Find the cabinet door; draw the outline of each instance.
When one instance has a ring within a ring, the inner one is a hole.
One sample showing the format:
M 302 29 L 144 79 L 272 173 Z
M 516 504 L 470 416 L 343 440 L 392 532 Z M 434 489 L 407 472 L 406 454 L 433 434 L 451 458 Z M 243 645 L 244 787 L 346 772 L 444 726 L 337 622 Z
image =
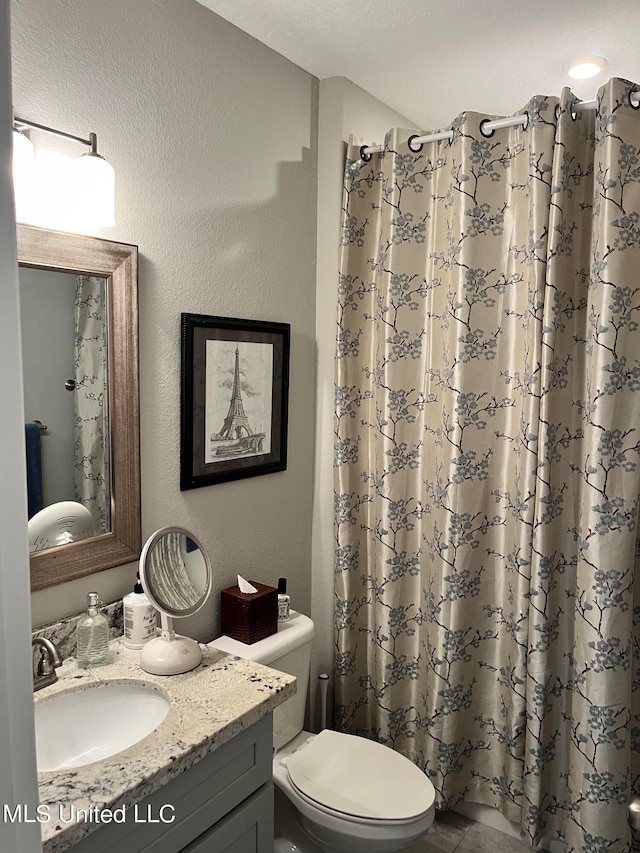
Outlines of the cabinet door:
M 126 822 L 104 826 L 89 834 L 73 848 L 73 853 L 173 853 L 188 849 L 190 843 L 197 843 L 212 827 L 216 826 L 266 783 L 270 783 L 272 772 L 272 717 L 267 715 L 135 806 L 128 808 Z M 166 824 L 158 819 L 163 808 L 172 822 Z M 214 853 L 222 853 L 223 849 L 219 850 L 213 847 Z
M 225 818 L 186 847 L 181 853 L 273 853 L 274 846 L 273 795 L 273 783 L 268 783 L 235 809 Z

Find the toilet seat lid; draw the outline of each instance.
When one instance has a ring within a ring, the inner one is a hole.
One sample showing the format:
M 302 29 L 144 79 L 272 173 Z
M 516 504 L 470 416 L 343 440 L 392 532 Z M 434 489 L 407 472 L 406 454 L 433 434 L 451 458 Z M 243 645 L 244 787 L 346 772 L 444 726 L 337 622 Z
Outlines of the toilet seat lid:
M 359 737 L 328 730 L 324 730 L 287 759 L 287 769 L 290 781 L 305 796 L 330 809 L 356 817 L 383 820 L 406 820 L 420 816 L 433 805 L 435 797 L 433 786 L 422 771 L 404 756 L 381 744 Z

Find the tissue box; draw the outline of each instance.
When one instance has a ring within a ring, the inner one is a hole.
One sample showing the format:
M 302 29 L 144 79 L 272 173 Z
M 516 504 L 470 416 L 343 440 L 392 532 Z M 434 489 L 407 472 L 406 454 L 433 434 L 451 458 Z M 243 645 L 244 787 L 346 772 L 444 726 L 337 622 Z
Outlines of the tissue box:
M 251 594 L 242 593 L 236 585 L 221 591 L 221 630 L 223 634 L 246 644 L 252 644 L 277 632 L 277 615 L 278 609 L 277 588 L 250 581 L 259 592 Z

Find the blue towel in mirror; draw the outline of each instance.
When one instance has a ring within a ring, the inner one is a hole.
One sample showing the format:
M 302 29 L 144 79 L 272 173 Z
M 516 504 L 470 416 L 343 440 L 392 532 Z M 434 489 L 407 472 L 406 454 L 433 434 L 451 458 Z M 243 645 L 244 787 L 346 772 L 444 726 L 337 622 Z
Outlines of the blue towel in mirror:
M 30 518 L 43 508 L 42 450 L 41 443 L 41 429 L 36 423 L 25 423 L 27 484 L 28 498 L 28 517 Z

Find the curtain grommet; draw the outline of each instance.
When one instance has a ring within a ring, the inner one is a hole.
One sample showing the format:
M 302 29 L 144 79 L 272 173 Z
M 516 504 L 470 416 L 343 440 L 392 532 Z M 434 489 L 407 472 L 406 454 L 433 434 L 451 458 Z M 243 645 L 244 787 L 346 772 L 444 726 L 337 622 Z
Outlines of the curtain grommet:
M 525 120 L 522 126 L 522 130 L 525 131 L 529 128 L 530 120 L 530 115 L 528 110 L 524 112 Z
M 485 126 L 490 122 L 490 119 L 483 119 L 479 125 L 479 130 L 483 137 L 487 138 L 491 138 L 495 133 L 495 129 L 485 130 Z
M 556 123 L 560 120 L 561 110 L 560 104 L 556 104 L 555 109 L 555 119 Z
M 362 145 L 359 150 L 360 158 L 363 162 L 368 163 L 372 159 L 372 155 L 366 152 L 367 145 Z
M 413 144 L 414 140 L 419 138 L 419 134 L 413 134 L 408 138 L 407 143 L 409 150 L 413 153 L 418 153 L 422 151 L 423 147 L 423 143 L 418 143 L 417 147 L 414 147 Z
M 640 110 L 640 90 L 635 90 L 629 92 L 628 98 L 630 107 L 635 110 Z M 638 99 L 638 102 L 634 104 L 632 97 L 632 95 L 636 95 Z

